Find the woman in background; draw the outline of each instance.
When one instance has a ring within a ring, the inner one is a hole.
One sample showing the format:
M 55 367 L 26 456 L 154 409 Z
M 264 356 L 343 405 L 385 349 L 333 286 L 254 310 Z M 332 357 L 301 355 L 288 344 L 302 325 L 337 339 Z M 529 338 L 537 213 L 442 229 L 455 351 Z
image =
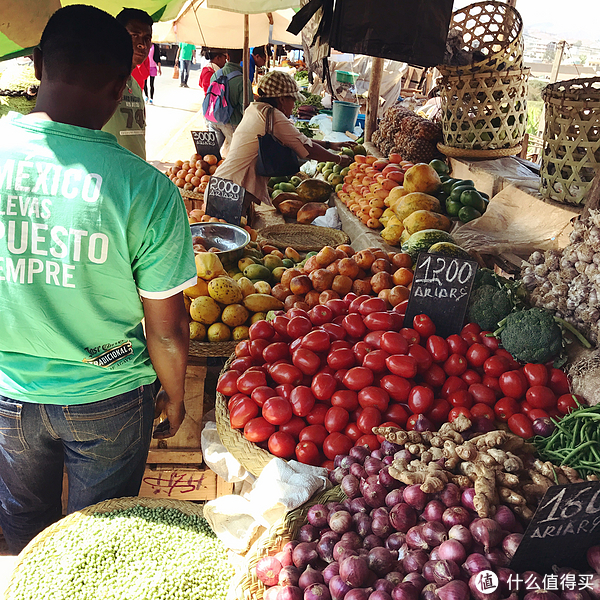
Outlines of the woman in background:
M 162 76 L 160 57 L 160 51 L 157 44 L 152 44 L 148 55 L 149 67 L 149 78 L 150 82 L 149 89 L 150 93 L 148 95 L 148 80 L 145 80 L 143 88 L 145 96 L 145 100 L 151 104 L 153 104 L 154 92 L 154 81 L 157 74 Z

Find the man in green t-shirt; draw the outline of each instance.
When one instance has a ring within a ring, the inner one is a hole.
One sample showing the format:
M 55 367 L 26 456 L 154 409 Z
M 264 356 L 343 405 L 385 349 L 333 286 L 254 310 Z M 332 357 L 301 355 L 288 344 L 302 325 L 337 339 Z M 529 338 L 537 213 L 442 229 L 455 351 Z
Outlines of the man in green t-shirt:
M 184 418 L 184 387 L 190 330 L 181 290 L 197 282 L 189 223 L 178 189 L 161 173 L 118 144 L 113 136 L 100 130 L 120 103 L 131 70 L 132 48 L 130 35 L 111 15 L 90 6 L 75 5 L 60 9 L 50 18 L 34 56 L 36 76 L 41 80 L 35 112 L 25 116 L 12 112 L 0 121 L 0 324 L 0 526 L 12 552 L 19 552 L 36 534 L 61 517 L 63 466 L 68 474 L 68 512 L 72 512 L 105 499 L 138 495 L 151 437 L 158 377 L 165 393 L 159 407 L 167 418 L 155 429 L 154 438 L 174 436 Z
M 146 156 L 145 130 L 146 122 L 145 104 L 142 90 L 134 78 L 130 76 L 127 81 L 123 97 L 117 109 L 109 121 L 101 130 L 112 134 L 116 137 L 119 144 L 145 160 Z M 143 63 L 147 57 L 152 44 L 152 19 L 145 11 L 129 8 L 125 8 L 116 17 L 117 21 L 126 28 L 130 35 L 133 47 L 132 69 Z
M 193 44 L 183 42 L 179 44 L 177 55 L 175 61 L 179 60 L 180 68 L 180 87 L 188 88 L 188 82 L 191 65 L 195 57 L 195 45 Z

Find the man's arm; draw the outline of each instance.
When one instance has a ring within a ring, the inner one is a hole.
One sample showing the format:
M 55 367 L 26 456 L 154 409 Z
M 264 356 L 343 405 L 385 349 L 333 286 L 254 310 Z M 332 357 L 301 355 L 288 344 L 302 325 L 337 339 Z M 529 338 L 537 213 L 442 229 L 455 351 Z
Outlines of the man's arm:
M 167 396 L 163 411 L 168 419 L 169 429 L 165 428 L 167 421 L 157 427 L 154 433 L 154 437 L 159 439 L 171 437 L 177 432 L 185 416 L 184 399 L 184 387 L 189 349 L 189 325 L 182 292 L 169 298 L 160 300 L 143 299 L 147 345 L 152 363 L 164 390 Z

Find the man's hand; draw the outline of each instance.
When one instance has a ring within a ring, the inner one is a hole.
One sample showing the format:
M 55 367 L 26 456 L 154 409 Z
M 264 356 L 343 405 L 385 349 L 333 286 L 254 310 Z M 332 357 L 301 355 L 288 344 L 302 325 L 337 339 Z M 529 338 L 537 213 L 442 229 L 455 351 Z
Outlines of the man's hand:
M 157 425 L 153 433 L 153 439 L 164 439 L 175 436 L 185 417 L 185 409 L 183 401 L 173 402 L 162 388 L 157 395 L 155 407 L 155 419 L 164 414 L 166 418 Z
M 354 142 L 348 141 L 344 141 L 346 142 L 331 142 L 330 144 L 330 148 L 337 151 L 341 150 L 344 148 L 354 148 L 357 144 Z

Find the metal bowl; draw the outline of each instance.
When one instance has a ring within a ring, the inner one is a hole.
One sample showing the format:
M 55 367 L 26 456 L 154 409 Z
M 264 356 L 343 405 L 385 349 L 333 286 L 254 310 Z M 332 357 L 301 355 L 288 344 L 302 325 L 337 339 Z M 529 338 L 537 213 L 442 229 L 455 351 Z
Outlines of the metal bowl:
M 193 223 L 191 227 L 192 236 L 200 236 L 207 242 L 205 246 L 207 250 L 212 247 L 221 249 L 216 253 L 222 263 L 233 263 L 238 261 L 243 255 L 244 248 L 251 240 L 250 236 L 246 230 L 240 227 L 226 223 Z

